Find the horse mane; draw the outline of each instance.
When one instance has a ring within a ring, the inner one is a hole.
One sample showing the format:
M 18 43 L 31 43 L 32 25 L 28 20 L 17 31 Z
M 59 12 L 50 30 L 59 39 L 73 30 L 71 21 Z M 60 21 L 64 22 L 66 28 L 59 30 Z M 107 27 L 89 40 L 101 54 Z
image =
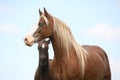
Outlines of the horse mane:
M 72 45 L 75 50 L 78 60 L 80 67 L 81 65 L 82 74 L 84 75 L 86 61 L 87 59 L 87 55 L 88 55 L 86 50 L 76 42 L 68 26 L 63 22 L 57 18 L 55 17 L 53 17 L 54 23 L 54 30 L 53 31 L 57 33 L 58 38 L 58 42 L 61 42 L 59 43 L 60 45 L 60 46 L 64 48 L 65 51 L 66 49 L 67 57 L 69 57 L 69 50 Z

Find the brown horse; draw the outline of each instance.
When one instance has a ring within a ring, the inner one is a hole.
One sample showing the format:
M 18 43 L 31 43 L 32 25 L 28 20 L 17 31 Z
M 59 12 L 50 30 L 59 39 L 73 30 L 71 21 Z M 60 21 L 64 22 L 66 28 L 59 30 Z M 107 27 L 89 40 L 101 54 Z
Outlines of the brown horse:
M 48 46 L 50 42 L 50 40 L 45 40 L 45 39 L 41 41 L 38 43 L 39 59 L 39 64 L 35 74 L 34 80 L 50 80 L 50 75 L 49 70 L 50 72 L 49 67 L 49 58 L 48 49 L 49 47 Z
M 111 73 L 108 58 L 105 52 L 100 47 L 94 46 L 82 46 L 77 43 L 74 38 L 68 26 L 63 22 L 57 18 L 48 13 L 44 7 L 44 13 L 42 13 L 39 9 L 40 18 L 33 30 L 28 34 L 26 36 L 24 40 L 25 44 L 29 46 L 30 46 L 34 45 L 32 44 L 46 38 L 50 38 L 51 40 L 54 52 L 54 58 L 50 65 L 50 73 L 53 80 L 111 80 Z

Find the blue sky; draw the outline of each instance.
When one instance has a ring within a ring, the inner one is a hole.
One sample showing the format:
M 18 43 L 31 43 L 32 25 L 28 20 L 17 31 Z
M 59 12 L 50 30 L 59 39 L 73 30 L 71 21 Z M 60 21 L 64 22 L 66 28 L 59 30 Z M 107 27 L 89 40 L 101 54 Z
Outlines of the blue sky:
M 70 28 L 77 42 L 82 45 L 97 45 L 101 47 L 106 51 L 110 61 L 110 64 L 112 72 L 112 80 L 120 80 L 120 0 L 68 0 L 18 0 L 1 0 L 0 3 L 0 46 L 1 44 L 0 53 L 0 79 L 3 80 L 33 80 L 35 71 L 37 67 L 38 63 L 38 57 L 37 44 L 33 45 L 32 47 L 28 47 L 24 45 L 23 39 L 26 33 L 30 30 L 32 26 L 36 21 L 39 17 L 38 11 L 39 7 L 42 11 L 44 7 L 48 10 L 48 12 L 57 17 L 66 23 Z M 51 59 L 53 56 L 51 45 L 49 51 Z

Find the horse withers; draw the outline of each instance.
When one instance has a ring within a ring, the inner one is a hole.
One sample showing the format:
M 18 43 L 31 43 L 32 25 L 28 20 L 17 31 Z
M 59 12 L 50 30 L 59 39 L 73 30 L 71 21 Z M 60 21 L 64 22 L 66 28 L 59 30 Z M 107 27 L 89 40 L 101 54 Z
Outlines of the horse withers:
M 45 40 L 40 41 L 38 44 L 39 58 L 39 64 L 35 74 L 34 80 L 50 80 L 49 66 L 49 60 L 50 62 L 49 57 L 48 50 L 49 46 L 48 46 L 50 42 L 49 38 L 48 40 L 43 39 Z

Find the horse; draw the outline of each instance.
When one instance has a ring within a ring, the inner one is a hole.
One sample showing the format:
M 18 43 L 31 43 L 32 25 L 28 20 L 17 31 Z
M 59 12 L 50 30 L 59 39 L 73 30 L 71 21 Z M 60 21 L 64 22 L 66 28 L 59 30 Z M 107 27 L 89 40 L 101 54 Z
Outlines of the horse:
M 40 41 L 38 44 L 39 58 L 39 64 L 35 74 L 34 80 L 50 80 L 49 66 L 49 62 L 50 62 L 49 58 L 48 49 L 49 47 L 48 46 L 50 42 L 49 38 L 48 40 L 43 39 L 45 40 Z
M 111 80 L 111 72 L 108 57 L 106 53 L 103 49 L 98 46 L 86 45 L 79 45 L 75 39 L 74 38 L 71 32 L 69 27 L 62 21 L 54 16 L 52 16 L 44 7 L 44 12 L 42 12 L 39 8 L 39 12 L 40 18 L 34 26 L 31 32 L 30 32 L 25 36 L 24 41 L 27 46 L 32 46 L 33 44 L 46 38 L 50 38 L 53 48 L 54 53 L 54 57 L 53 60 L 50 65 L 50 72 L 52 79 L 53 80 Z

